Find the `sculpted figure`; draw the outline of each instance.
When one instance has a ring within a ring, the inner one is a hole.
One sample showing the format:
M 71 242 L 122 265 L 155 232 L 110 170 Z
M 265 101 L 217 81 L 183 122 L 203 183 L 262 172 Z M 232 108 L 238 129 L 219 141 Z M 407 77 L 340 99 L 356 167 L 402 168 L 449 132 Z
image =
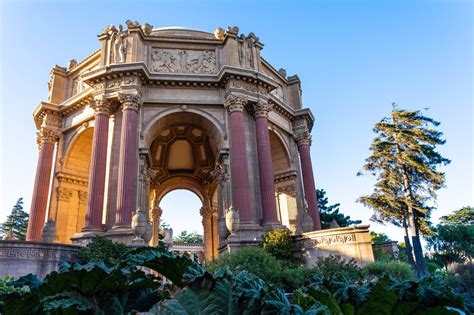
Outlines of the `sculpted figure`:
M 172 54 L 166 51 L 160 49 L 156 49 L 152 51 L 152 57 L 151 55 L 152 62 L 151 67 L 153 71 L 164 72 L 177 72 L 177 68 L 176 59 Z
M 121 26 L 120 24 L 117 31 L 114 35 L 113 41 L 114 55 L 114 59 L 115 63 L 120 63 L 125 61 L 126 53 L 127 43 L 126 39 L 127 35 L 123 30 L 122 24 Z

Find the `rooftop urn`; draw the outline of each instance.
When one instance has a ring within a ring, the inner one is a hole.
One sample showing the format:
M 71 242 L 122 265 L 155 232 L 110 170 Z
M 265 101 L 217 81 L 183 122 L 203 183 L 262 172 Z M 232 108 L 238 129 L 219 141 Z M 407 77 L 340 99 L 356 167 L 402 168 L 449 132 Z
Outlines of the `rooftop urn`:
M 226 211 L 225 216 L 226 226 L 230 233 L 233 234 L 238 230 L 240 222 L 240 216 L 238 212 L 235 208 L 231 206 Z
M 165 228 L 164 231 L 164 240 L 163 238 L 164 243 L 169 243 L 171 244 L 173 240 L 173 232 L 172 228 Z
M 153 224 L 150 222 L 146 222 L 146 226 L 145 231 L 143 235 L 143 238 L 146 243 L 150 242 L 151 239 L 153 234 Z
M 53 243 L 55 239 L 56 235 L 56 232 L 55 223 L 50 217 L 43 227 L 41 235 L 41 238 L 42 242 L 49 243 Z
M 132 218 L 131 227 L 137 239 L 143 238 L 142 237 L 146 231 L 146 227 L 147 221 L 145 213 L 139 208 L 137 210 Z

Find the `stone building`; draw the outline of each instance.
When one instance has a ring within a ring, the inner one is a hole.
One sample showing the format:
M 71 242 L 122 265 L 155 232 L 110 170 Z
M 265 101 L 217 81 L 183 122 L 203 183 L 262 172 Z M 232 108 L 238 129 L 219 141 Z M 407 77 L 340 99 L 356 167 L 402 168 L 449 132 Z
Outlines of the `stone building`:
M 264 46 L 256 34 L 240 35 L 238 27 L 218 28 L 214 33 L 178 28 L 157 28 L 134 21 L 127 21 L 127 29 L 110 25 L 98 37 L 101 47 L 79 63 L 72 59 L 66 67 L 55 66 L 51 72 L 48 101 L 40 103 L 33 114 L 38 132 L 39 155 L 27 236 L 27 241 L 50 237 L 53 242 L 82 244 L 95 235 L 102 235 L 127 243 L 138 241 L 156 243 L 161 213 L 160 200 L 169 192 L 176 189 L 186 189 L 196 194 L 202 202 L 201 212 L 204 229 L 205 253 L 207 258 L 216 257 L 218 253 L 258 242 L 265 231 L 279 227 L 287 227 L 296 235 L 320 229 L 310 149 L 313 115 L 302 103 L 300 80 L 296 75 L 289 77 L 284 69 L 277 70 L 260 55 Z M 136 224 L 145 226 L 136 232 Z

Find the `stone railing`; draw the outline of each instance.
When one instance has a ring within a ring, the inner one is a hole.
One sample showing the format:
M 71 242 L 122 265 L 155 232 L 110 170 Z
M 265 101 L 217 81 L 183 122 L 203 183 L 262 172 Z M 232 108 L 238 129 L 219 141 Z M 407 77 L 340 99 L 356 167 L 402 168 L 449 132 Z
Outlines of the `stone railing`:
M 64 261 L 71 261 L 73 257 L 73 253 L 81 247 L 78 246 L 53 243 L 46 243 L 31 241 L 5 240 L 0 240 L 0 279 L 9 276 L 17 278 L 31 273 L 40 278 L 44 278 L 49 273 L 58 269 L 59 262 Z
M 339 255 L 344 258 L 351 259 L 355 259 L 358 265 L 363 266 L 374 261 L 374 258 L 369 230 L 369 225 L 358 225 L 350 227 L 335 228 L 304 233 L 296 239 L 296 245 L 301 254 L 306 266 L 309 267 L 314 264 L 318 257 L 322 257 L 332 255 Z

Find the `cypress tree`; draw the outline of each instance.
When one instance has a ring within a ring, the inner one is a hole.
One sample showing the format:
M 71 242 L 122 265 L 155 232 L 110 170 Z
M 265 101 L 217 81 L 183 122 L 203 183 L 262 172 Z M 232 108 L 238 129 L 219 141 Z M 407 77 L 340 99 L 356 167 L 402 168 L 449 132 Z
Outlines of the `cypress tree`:
M 7 234 L 7 232 L 12 231 L 15 239 L 20 240 L 26 240 L 26 234 L 28 222 L 28 213 L 23 210 L 23 198 L 19 198 L 13 208 L 10 215 L 8 215 L 7 219 L 4 223 L 0 224 L 0 233 L 3 235 Z
M 374 210 L 373 220 L 397 225 L 402 227 L 407 248 L 407 255 L 410 263 L 415 264 L 415 269 L 418 277 L 422 277 L 428 274 L 424 260 L 420 238 L 420 234 L 426 235 L 431 233 L 429 220 L 433 209 L 431 205 L 436 198 L 436 191 L 443 187 L 445 182 L 445 175 L 438 170 L 438 166 L 450 164 L 449 160 L 440 155 L 436 150 L 436 146 L 444 144 L 442 133 L 435 129 L 440 123 L 426 116 L 419 111 L 408 111 L 400 109 L 393 105 L 391 116 L 384 118 L 376 124 L 373 130 L 376 135 L 370 147 L 371 155 L 366 159 L 363 171 L 377 177 L 374 192 L 370 195 L 361 197 L 359 201 Z

